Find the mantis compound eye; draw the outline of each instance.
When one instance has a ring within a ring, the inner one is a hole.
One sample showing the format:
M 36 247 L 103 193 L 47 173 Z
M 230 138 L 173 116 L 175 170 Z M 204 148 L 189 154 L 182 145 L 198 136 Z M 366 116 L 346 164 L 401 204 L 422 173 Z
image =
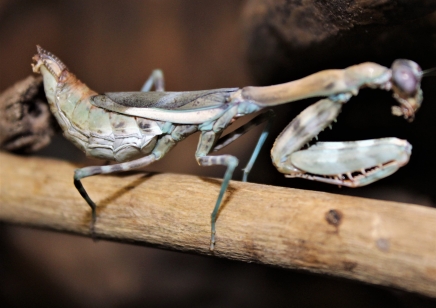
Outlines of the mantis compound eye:
M 420 107 L 422 100 L 422 91 L 420 87 L 421 79 L 423 75 L 422 71 L 418 64 L 409 60 L 399 59 L 394 62 L 392 66 L 392 77 L 391 79 L 394 98 L 399 102 L 400 106 L 393 106 L 392 111 L 394 115 L 401 116 L 412 121 L 416 112 Z
M 407 96 L 414 96 L 419 88 L 422 76 L 422 71 L 418 64 L 414 62 L 409 60 L 399 59 L 394 62 L 392 66 L 392 82 L 397 91 Z

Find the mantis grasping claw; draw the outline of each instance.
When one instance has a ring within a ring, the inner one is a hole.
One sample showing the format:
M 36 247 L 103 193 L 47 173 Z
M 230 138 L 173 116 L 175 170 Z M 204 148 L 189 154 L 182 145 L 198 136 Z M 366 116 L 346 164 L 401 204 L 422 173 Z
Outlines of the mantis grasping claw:
M 339 79 L 329 78 L 334 85 L 343 82 L 349 88 L 345 91 L 336 91 L 328 97 L 307 108 L 294 119 L 285 129 L 277 139 L 272 150 L 273 162 L 277 169 L 288 177 L 298 177 L 327 183 L 352 187 L 364 186 L 392 174 L 409 161 L 412 147 L 407 141 L 394 138 L 345 142 L 319 142 L 309 148 L 300 150 L 304 145 L 334 121 L 340 111 L 341 104 L 347 102 L 352 96 L 357 94 L 359 88 L 363 86 L 388 90 L 393 89 L 395 98 L 401 106 L 393 106 L 392 111 L 393 115 L 401 115 L 412 121 L 416 110 L 420 107 L 422 100 L 422 92 L 420 88 L 421 70 L 417 64 L 408 60 L 397 60 L 392 64 L 392 69 L 384 72 L 377 72 L 373 63 L 365 63 L 343 70 L 344 76 Z M 316 83 L 317 73 L 301 80 L 296 81 L 304 88 L 304 80 Z M 338 71 L 322 71 L 318 82 L 321 86 L 324 78 Z M 378 78 L 369 79 L 371 75 Z
M 214 249 L 217 214 L 227 187 L 238 162 L 236 157 L 229 155 L 211 156 L 211 152 L 221 149 L 258 124 L 268 121 L 249 162 L 244 171 L 245 181 L 267 135 L 273 114 L 267 108 L 309 97 L 328 97 L 307 108 L 291 122 L 278 137 L 272 150 L 273 163 L 279 171 L 291 177 L 301 177 L 340 185 L 357 186 L 365 185 L 391 174 L 408 161 L 411 147 L 406 141 L 393 138 L 350 142 L 320 143 L 301 151 L 304 145 L 335 120 L 343 104 L 364 87 L 392 90 L 399 105 L 393 108 L 393 113 L 411 120 L 422 102 L 422 92 L 420 88 L 421 70 L 417 64 L 408 60 L 396 60 L 391 69 L 372 63 L 365 63 L 340 70 L 328 70 L 319 72 L 302 79 L 283 84 L 265 87 L 230 88 L 188 92 L 164 92 L 163 73 L 155 70 L 140 92 L 127 92 L 98 94 L 79 81 L 57 57 L 38 46 L 38 52 L 34 57 L 33 71 L 43 74 L 45 92 L 52 112 L 62 128 L 65 136 L 89 156 L 116 161 L 115 165 L 85 167 L 75 171 L 74 184 L 91 208 L 93 226 L 96 220 L 96 206 L 82 185 L 81 179 L 91 176 L 135 169 L 146 166 L 160 159 L 180 141 L 197 131 L 201 133 L 195 156 L 201 166 L 223 165 L 227 168 L 211 218 L 211 239 L 210 250 Z M 222 131 L 238 118 L 258 111 L 262 112 L 242 127 L 221 138 Z M 156 91 L 149 91 L 154 84 Z

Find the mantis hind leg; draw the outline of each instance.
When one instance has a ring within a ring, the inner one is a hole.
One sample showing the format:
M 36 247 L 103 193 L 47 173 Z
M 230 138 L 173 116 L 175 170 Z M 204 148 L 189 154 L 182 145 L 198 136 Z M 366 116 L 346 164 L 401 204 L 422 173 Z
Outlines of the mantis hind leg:
M 211 151 L 216 140 L 219 136 L 219 134 L 212 131 L 208 131 L 206 132 L 202 132 L 196 154 L 196 158 L 199 165 L 204 166 L 222 165 L 227 167 L 220 190 L 215 206 L 211 214 L 211 237 L 210 250 L 213 251 L 215 245 L 216 223 L 217 217 L 222 201 L 224 195 L 227 189 L 229 182 L 238 163 L 238 159 L 234 156 L 228 155 L 208 156 L 207 154 Z
M 149 92 L 153 85 L 154 85 L 156 91 L 164 91 L 165 86 L 163 72 L 159 69 L 154 69 L 150 76 L 144 84 L 141 89 L 141 92 Z
M 104 174 L 108 174 L 118 172 L 129 171 L 147 166 L 163 157 L 169 150 L 175 146 L 176 142 L 170 135 L 165 135 L 159 139 L 151 154 L 135 160 L 112 165 L 100 166 L 91 166 L 75 170 L 74 179 L 74 184 L 81 195 L 86 201 L 91 208 L 92 214 L 91 230 L 93 231 L 96 220 L 96 204 L 92 200 L 81 183 L 81 179 L 95 175 Z
M 93 230 L 96 220 L 96 204 L 92 200 L 83 186 L 81 179 L 95 175 L 102 174 L 106 174 L 124 171 L 128 171 L 146 166 L 152 163 L 158 159 L 152 154 L 133 161 L 118 164 L 102 166 L 92 166 L 79 169 L 75 169 L 74 180 L 74 184 L 77 189 L 81 195 L 86 201 L 91 208 L 92 212 L 92 220 L 91 225 Z

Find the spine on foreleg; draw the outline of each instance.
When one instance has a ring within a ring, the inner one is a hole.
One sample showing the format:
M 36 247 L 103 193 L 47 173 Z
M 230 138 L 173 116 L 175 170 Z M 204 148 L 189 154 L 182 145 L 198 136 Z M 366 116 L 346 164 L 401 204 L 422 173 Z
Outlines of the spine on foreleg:
M 343 104 L 327 99 L 323 99 L 307 108 L 296 117 L 281 133 L 276 140 L 271 151 L 271 155 L 273 163 L 280 172 L 288 174 L 292 174 L 296 170 L 289 160 L 290 155 L 303 147 L 303 146 L 314 138 L 332 122 L 338 115 Z

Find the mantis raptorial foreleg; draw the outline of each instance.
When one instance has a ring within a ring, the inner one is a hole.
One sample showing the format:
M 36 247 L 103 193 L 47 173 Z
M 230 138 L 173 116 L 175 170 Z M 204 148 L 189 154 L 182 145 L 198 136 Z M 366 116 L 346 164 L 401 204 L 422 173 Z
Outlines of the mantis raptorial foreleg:
M 408 162 L 411 152 L 411 146 L 407 141 L 394 138 L 387 138 L 345 142 L 319 142 L 308 148 L 304 149 L 304 145 L 314 138 L 335 119 L 340 111 L 342 103 L 346 102 L 347 97 L 341 95 L 342 101 L 337 96 L 321 100 L 307 108 L 294 119 L 283 131 L 277 139 L 272 149 L 271 154 L 274 164 L 280 172 L 284 173 L 286 177 L 295 177 L 318 181 L 342 186 L 357 187 L 367 185 L 392 174 Z
M 407 141 L 396 138 L 381 138 L 368 140 L 341 142 L 319 142 L 305 150 L 298 151 L 291 154 L 290 161 L 298 170 L 284 175 L 287 177 L 298 177 L 342 186 L 355 187 L 367 185 L 392 174 L 408 162 L 411 152 L 411 146 Z
M 235 99 L 249 99 L 255 101 L 259 105 L 269 106 L 300 99 L 318 96 L 328 97 L 309 107 L 293 120 L 278 137 L 271 152 L 273 163 L 277 169 L 288 177 L 297 177 L 353 187 L 366 185 L 389 175 L 408 162 L 411 152 L 411 146 L 407 141 L 394 138 L 387 138 L 354 142 L 321 143 L 304 150 L 305 145 L 314 138 L 338 116 L 343 103 L 347 102 L 353 95 L 357 95 L 360 89 L 366 87 L 393 91 L 394 98 L 399 102 L 399 106 L 393 106 L 392 111 L 393 115 L 402 116 L 411 122 L 422 101 L 422 92 L 420 85 L 422 74 L 420 67 L 414 62 L 407 60 L 396 60 L 393 64 L 391 69 L 372 63 L 365 63 L 349 67 L 343 70 L 332 70 L 322 71 L 301 79 L 284 84 L 262 87 L 247 87 L 234 94 Z
M 271 151 L 273 163 L 280 172 L 284 173 L 288 173 L 295 170 L 290 160 L 290 155 L 294 152 L 302 148 L 310 141 L 314 138 L 332 122 L 336 119 L 340 112 L 344 101 L 337 101 L 330 99 L 323 99 L 312 105 L 307 108 L 296 117 L 282 132 L 277 138 Z

